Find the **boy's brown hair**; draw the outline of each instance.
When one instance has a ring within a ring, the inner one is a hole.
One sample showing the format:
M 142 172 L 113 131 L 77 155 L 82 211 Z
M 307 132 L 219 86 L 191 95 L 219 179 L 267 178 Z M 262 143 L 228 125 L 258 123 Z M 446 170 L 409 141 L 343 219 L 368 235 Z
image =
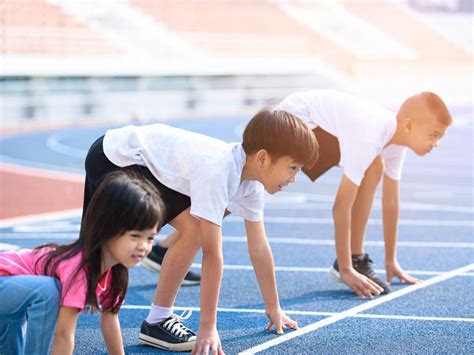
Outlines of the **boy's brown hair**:
M 255 153 L 261 149 L 265 149 L 274 160 L 284 156 L 290 156 L 305 167 L 310 168 L 316 163 L 319 158 L 319 146 L 315 136 L 306 124 L 302 120 L 291 114 L 285 111 L 266 108 L 258 112 L 250 121 L 244 130 L 242 146 L 246 154 L 250 155 Z

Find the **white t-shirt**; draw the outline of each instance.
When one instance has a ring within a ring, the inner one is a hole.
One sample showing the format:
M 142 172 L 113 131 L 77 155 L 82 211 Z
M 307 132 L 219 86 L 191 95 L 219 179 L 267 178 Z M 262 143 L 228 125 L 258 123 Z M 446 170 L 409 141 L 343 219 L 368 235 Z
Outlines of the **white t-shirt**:
M 397 124 L 396 114 L 382 107 L 351 95 L 331 90 L 314 90 L 291 94 L 279 104 L 278 109 L 286 111 L 293 114 L 306 122 L 311 129 L 319 127 L 338 138 L 341 156 L 340 165 L 343 169 L 345 175 L 354 183 L 359 186 L 364 176 L 365 172 L 377 156 L 381 156 L 385 164 L 385 174 L 392 179 L 400 181 L 402 168 L 407 148 L 393 144 L 386 146 L 395 133 Z
M 264 197 L 264 189 L 262 184 L 257 181 L 247 180 L 241 181 L 241 175 L 245 160 L 245 153 L 240 143 L 227 143 L 217 139 L 197 133 L 191 132 L 161 124 L 153 124 L 144 126 L 127 126 L 107 131 L 103 143 L 104 153 L 113 164 L 122 167 L 133 165 L 139 165 L 146 166 L 157 179 L 166 186 L 191 198 L 191 206 L 190 213 L 197 218 L 203 218 L 217 225 L 221 225 L 226 207 L 232 213 L 240 216 L 249 221 L 259 221 L 263 219 Z

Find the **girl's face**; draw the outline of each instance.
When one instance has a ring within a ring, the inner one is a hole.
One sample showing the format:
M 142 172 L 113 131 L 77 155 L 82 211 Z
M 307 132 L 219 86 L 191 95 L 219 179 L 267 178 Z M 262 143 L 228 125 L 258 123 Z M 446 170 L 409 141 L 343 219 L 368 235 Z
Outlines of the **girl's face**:
M 135 267 L 151 250 L 153 241 L 157 231 L 157 224 L 153 228 L 139 231 L 135 230 L 128 231 L 121 235 L 106 242 L 103 248 L 103 271 L 104 271 L 116 264 L 121 264 L 128 268 Z

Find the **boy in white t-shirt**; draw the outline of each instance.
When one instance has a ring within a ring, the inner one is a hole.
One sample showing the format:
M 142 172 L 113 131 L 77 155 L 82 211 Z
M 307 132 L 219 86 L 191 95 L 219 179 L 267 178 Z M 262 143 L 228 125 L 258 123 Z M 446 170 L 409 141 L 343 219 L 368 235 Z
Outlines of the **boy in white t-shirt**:
M 315 90 L 291 94 L 279 104 L 278 109 L 286 111 L 302 119 L 314 132 L 320 146 L 320 157 L 318 163 L 310 169 L 302 169 L 312 182 L 332 167 L 338 165 L 342 167 L 344 173 L 337 192 L 333 208 L 336 250 L 337 258 L 330 270 L 330 276 L 347 284 L 357 295 L 369 297 L 389 292 L 389 286 L 377 276 L 372 267 L 372 261 L 364 250 L 364 237 L 377 187 L 383 175 L 382 205 L 385 247 L 385 262 L 388 284 L 395 275 L 401 282 L 416 283 L 421 281 L 406 274 L 399 264 L 396 257 L 396 243 L 398 230 L 399 208 L 399 183 L 407 147 L 422 157 L 438 145 L 452 121 L 451 115 L 442 100 L 436 94 L 425 92 L 408 98 L 396 113 L 357 97 L 331 90 Z
M 227 143 L 214 138 L 161 124 L 156 124 L 140 127 L 130 126 L 109 130 L 91 146 L 86 159 L 86 169 L 85 208 L 102 176 L 107 172 L 125 168 L 139 171 L 157 187 L 166 208 L 166 215 L 163 225 L 168 223 L 176 229 L 178 237 L 165 254 L 153 303 L 147 319 L 143 322 L 139 338 L 145 344 L 173 351 L 189 351 L 194 348 L 195 353 L 223 353 L 216 325 L 216 311 L 223 268 L 221 224 L 226 211 L 240 216 L 245 220 L 250 255 L 265 304 L 266 314 L 269 319 L 267 330 L 275 325 L 277 333 L 281 334 L 285 325 L 296 330 L 298 325 L 281 311 L 274 272 L 273 256 L 266 236 L 263 222 L 264 190 L 272 194 L 281 190 L 290 183 L 294 182 L 296 175 L 303 166 L 312 166 L 318 160 L 318 143 L 313 133 L 303 121 L 284 111 L 262 110 L 246 125 L 242 143 Z M 183 278 L 202 246 L 201 314 L 199 331 L 196 335 L 182 324 L 179 317 L 173 315 L 172 307 Z

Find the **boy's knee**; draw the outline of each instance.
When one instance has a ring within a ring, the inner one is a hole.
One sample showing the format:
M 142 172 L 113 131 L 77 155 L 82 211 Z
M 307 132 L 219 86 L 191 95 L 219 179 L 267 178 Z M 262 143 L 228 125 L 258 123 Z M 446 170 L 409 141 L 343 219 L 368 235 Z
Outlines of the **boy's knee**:
M 196 223 L 191 223 L 185 226 L 185 227 L 181 232 L 181 238 L 185 239 L 189 245 L 190 244 L 191 244 L 197 248 L 200 248 L 200 239 L 201 241 L 200 234 L 200 226 L 199 222 L 196 221 Z

